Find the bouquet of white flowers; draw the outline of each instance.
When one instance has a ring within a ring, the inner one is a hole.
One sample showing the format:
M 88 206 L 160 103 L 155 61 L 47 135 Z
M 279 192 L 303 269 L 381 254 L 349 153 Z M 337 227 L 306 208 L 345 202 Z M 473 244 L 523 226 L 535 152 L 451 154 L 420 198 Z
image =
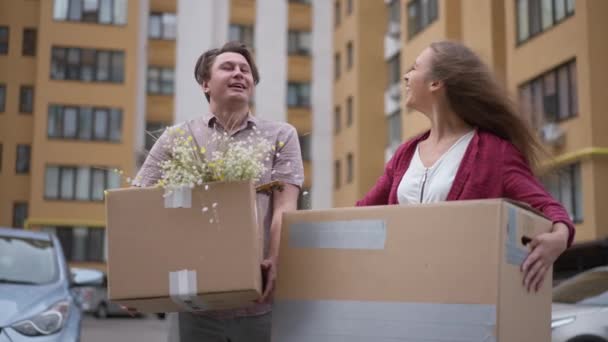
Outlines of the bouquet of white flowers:
M 207 146 L 200 146 L 190 133 L 180 128 L 169 128 L 167 132 L 170 138 L 166 143 L 165 148 L 170 151 L 171 157 L 167 160 L 160 162 L 161 178 L 156 184 L 167 189 L 186 187 L 193 188 L 204 183 L 223 181 L 258 181 L 264 172 L 268 171 L 264 163 L 270 156 L 275 147 L 257 131 L 253 133 L 245 140 L 236 140 L 226 134 L 214 133 L 208 143 L 216 147 L 212 153 L 207 152 Z

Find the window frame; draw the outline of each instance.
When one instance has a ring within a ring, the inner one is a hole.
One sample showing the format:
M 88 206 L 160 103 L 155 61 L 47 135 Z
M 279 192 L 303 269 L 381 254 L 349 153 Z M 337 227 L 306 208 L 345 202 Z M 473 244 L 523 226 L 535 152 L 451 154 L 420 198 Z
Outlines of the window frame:
M 54 202 L 80 202 L 87 203 L 91 202 L 96 203 L 104 203 L 104 196 L 103 191 L 109 188 L 111 174 L 115 168 L 89 165 L 73 165 L 45 164 L 44 192 L 43 197 L 45 201 Z M 87 168 L 89 173 L 89 188 L 88 199 L 79 199 L 77 195 L 78 183 L 78 170 L 81 168 Z M 47 183 L 50 181 L 47 178 L 47 170 L 52 167 L 58 169 L 56 189 L 57 197 L 49 197 L 47 193 Z M 72 195 L 68 198 L 63 198 L 62 190 L 63 174 L 67 171 L 73 172 L 72 187 Z M 94 178 L 95 171 L 99 171 L 103 172 L 103 190 L 101 194 L 94 194 L 95 185 Z M 101 196 L 96 198 L 97 195 Z
M 29 57 L 35 57 L 37 53 L 37 29 L 32 27 L 27 27 L 23 29 L 22 44 L 22 56 Z
M 288 82 L 287 91 L 288 96 L 287 97 L 287 104 L 288 108 L 310 108 L 312 99 L 311 94 L 312 87 L 310 82 Z M 290 89 L 296 88 L 296 103 L 289 103 L 289 98 Z M 308 88 L 307 97 L 305 91 L 302 90 Z
M 150 30 L 148 30 L 148 39 L 152 40 L 171 41 L 175 41 L 177 37 L 177 14 L 173 12 L 164 12 L 154 11 L 150 13 L 148 18 L 150 25 L 150 22 L 153 18 L 159 21 L 159 36 L 152 36 Z M 166 32 L 168 31 L 166 25 L 165 21 L 165 17 L 173 17 L 175 20 L 175 36 L 168 36 Z
M 12 218 L 12 227 L 15 228 L 21 228 L 21 229 L 25 228 L 25 222 L 27 221 L 29 213 L 29 206 L 28 202 L 24 201 L 14 201 L 13 203 Z M 19 225 L 17 219 L 17 209 L 19 208 L 24 208 L 24 212 L 25 212 L 22 218 L 20 218 L 22 222 Z
M 7 90 L 7 85 L 3 83 L 0 83 L 0 113 L 5 113 L 6 111 Z
M 21 85 L 20 87 L 19 98 L 19 113 L 22 114 L 33 114 L 34 110 L 34 103 L 35 97 L 34 86 L 32 85 Z M 27 94 L 28 91 L 31 92 L 31 105 L 30 103 L 28 107 L 26 102 L 25 104 L 24 102 L 24 98 Z
M 570 10 L 568 4 L 569 0 L 551 0 L 551 10 L 552 14 L 551 19 L 551 24 L 545 28 L 543 24 L 543 0 L 514 0 L 515 14 L 515 35 L 516 47 L 520 46 L 550 30 L 572 17 L 576 14 L 576 1 L 573 6 Z M 528 34 L 525 38 L 521 39 L 519 4 L 520 1 L 527 3 L 527 20 Z M 556 11 L 556 3 L 563 2 L 564 16 L 558 19 Z M 536 13 L 539 29 L 536 33 L 532 28 L 533 17 Z M 532 11 L 533 8 L 538 8 L 537 12 Z
M 0 32 L 5 30 L 6 34 L 6 40 L 4 41 L 0 41 L 0 55 L 8 55 L 10 52 L 10 27 L 8 26 L 0 26 Z
M 303 47 L 301 42 L 302 42 L 302 35 L 308 35 L 311 42 L 312 40 L 312 34 L 310 31 L 296 30 L 288 30 L 288 40 L 287 44 L 288 50 L 288 56 L 310 56 L 312 53 L 312 46 L 307 47 Z M 292 49 L 292 38 L 296 47 Z
M 578 84 L 572 79 L 577 73 L 577 59 L 573 58 L 552 68 L 533 78 L 521 83 L 518 87 L 519 100 L 525 108 L 529 107 L 532 121 L 535 125 L 564 122 L 577 117 L 580 115 L 580 108 L 578 108 Z M 555 107 L 555 113 L 548 113 L 546 109 L 546 95 L 547 77 L 552 75 L 554 79 L 552 83 L 555 90 L 555 99 L 553 104 Z M 562 89 L 560 83 L 560 72 L 565 71 L 567 78 L 566 82 L 567 88 L 567 100 L 568 106 L 567 115 L 561 117 L 562 93 Z M 529 88 L 530 96 L 530 102 L 526 103 L 523 100 L 521 94 L 525 93 Z M 537 113 L 538 107 L 542 105 L 542 113 Z M 539 101 L 537 90 L 542 93 Z M 537 129 L 543 128 L 538 125 Z
M 63 46 L 51 46 L 51 67 L 49 71 L 50 80 L 55 81 L 63 81 L 89 83 L 94 83 L 115 84 L 120 85 L 125 83 L 125 51 L 121 50 L 93 49 Z M 83 69 L 89 64 L 84 64 L 82 57 L 84 51 L 93 52 L 94 54 L 95 65 L 92 80 L 83 79 Z M 100 77 L 101 66 L 100 61 L 100 54 L 108 55 L 108 62 L 107 79 L 104 77 Z M 54 69 L 63 69 L 63 76 L 54 75 L 53 70 Z M 70 61 L 70 52 L 78 56 L 78 62 Z M 115 66 L 121 67 L 119 74 L 115 74 Z M 56 60 L 60 53 L 64 56 L 63 60 Z M 116 63 L 116 58 L 122 58 L 122 63 Z
M 84 24 L 94 25 L 115 26 L 126 26 L 128 22 L 128 11 L 129 9 L 128 2 L 116 0 L 97 0 L 97 9 L 95 13 L 95 21 L 85 20 L 85 15 L 84 2 L 81 0 L 63 0 L 65 7 L 64 13 L 58 13 L 59 10 L 55 7 L 60 3 L 58 0 L 53 0 L 52 15 L 53 21 L 58 22 L 64 22 Z M 103 21 L 102 12 L 103 2 L 110 2 L 110 21 L 108 22 Z M 71 18 L 72 5 L 76 2 L 80 3 L 79 8 L 75 9 L 75 14 L 79 12 L 78 20 Z M 121 15 L 125 18 L 125 22 L 120 22 L 118 7 L 122 3 L 124 7 L 124 13 Z
M 439 5 L 438 0 L 429 0 L 425 3 L 421 0 L 410 0 L 405 7 L 406 15 L 407 21 L 408 19 L 407 32 L 408 40 L 411 40 L 431 26 L 436 22 L 439 16 Z M 416 15 L 413 17 L 410 16 L 410 10 L 414 7 Z M 427 22 L 423 22 L 423 13 L 427 13 Z M 423 12 L 423 4 L 427 4 L 426 12 Z M 414 19 L 413 26 L 410 20 Z
M 122 109 L 117 107 L 89 106 L 78 106 L 66 104 L 58 104 L 52 103 L 48 105 L 46 126 L 47 125 L 46 136 L 48 140 L 89 142 L 98 143 L 121 143 L 124 135 L 122 130 L 124 129 L 124 114 Z M 64 124 L 66 109 L 74 109 L 76 113 L 75 118 L 75 124 L 76 130 L 74 136 L 66 136 Z M 104 138 L 98 138 L 95 134 L 97 112 L 104 111 L 108 113 L 106 120 L 106 128 Z M 120 131 L 117 135 L 121 138 L 117 140 L 112 139 L 113 134 L 111 130 L 112 124 L 112 112 L 121 113 L 116 115 L 120 117 L 119 123 Z M 82 138 L 82 117 L 85 110 L 90 114 L 90 128 L 88 131 L 88 138 Z M 51 117 L 56 115 L 56 123 L 56 135 L 49 135 Z
M 31 171 L 31 144 L 17 144 L 16 148 L 15 163 L 15 175 L 29 175 Z M 20 166 L 22 162 L 26 166 L 22 167 Z M 27 158 L 23 161 L 22 158 Z

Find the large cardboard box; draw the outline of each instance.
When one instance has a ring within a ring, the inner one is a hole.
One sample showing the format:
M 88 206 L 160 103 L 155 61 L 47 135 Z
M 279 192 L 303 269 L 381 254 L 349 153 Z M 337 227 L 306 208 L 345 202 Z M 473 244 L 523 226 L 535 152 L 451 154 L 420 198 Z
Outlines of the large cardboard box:
M 417 206 L 390 206 L 292 212 L 284 216 L 273 320 L 273 342 L 400 341 L 459 341 L 550 342 L 551 279 L 547 279 L 539 293 L 526 293 L 519 267 L 529 252 L 521 239 L 551 230 L 551 222 L 516 204 L 500 200 L 480 201 L 451 202 Z
M 263 231 L 257 215 L 255 190 L 252 182 L 231 182 L 227 183 L 213 183 L 195 188 L 182 199 L 163 198 L 164 190 L 160 188 L 132 188 L 112 190 L 106 195 L 108 254 L 108 277 L 109 299 L 144 313 L 225 309 L 251 305 L 261 294 L 261 276 L 260 265 L 263 254 Z M 182 200 L 190 195 L 190 209 Z M 176 204 L 187 207 L 172 208 Z

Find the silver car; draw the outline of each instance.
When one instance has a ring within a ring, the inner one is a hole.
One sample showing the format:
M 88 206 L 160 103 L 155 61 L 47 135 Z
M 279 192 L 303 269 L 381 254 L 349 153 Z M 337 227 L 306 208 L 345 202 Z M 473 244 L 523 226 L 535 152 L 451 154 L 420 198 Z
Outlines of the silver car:
M 554 288 L 553 296 L 552 321 L 552 342 L 608 342 L 608 265 L 589 270 L 563 282 Z
M 81 320 L 81 311 L 71 292 L 71 281 L 64 255 L 59 242 L 55 236 L 47 233 L 26 231 L 6 228 L 0 228 L 0 342 L 20 342 L 24 341 L 47 342 L 74 342 L 80 340 Z
M 107 295 L 107 276 L 102 272 L 97 270 L 80 268 L 72 268 L 71 272 L 75 275 L 75 279 L 82 279 L 85 285 L 76 287 L 72 290 L 78 299 L 83 312 L 95 315 L 96 318 L 104 319 L 110 316 L 121 316 L 130 317 L 131 315 L 119 305 L 108 300 Z M 94 282 L 89 279 L 94 277 L 98 280 Z

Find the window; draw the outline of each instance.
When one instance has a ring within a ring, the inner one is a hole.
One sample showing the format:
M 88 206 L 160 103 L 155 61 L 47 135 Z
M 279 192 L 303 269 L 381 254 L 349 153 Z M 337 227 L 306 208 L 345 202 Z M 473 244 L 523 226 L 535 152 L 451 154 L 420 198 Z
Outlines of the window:
M 389 86 L 393 85 L 398 84 L 401 82 L 401 70 L 400 53 L 397 53 L 392 57 L 388 60 L 387 65 L 388 63 L 388 84 Z
M 31 147 L 29 145 L 17 144 L 16 163 L 16 174 L 28 174 L 30 170 Z
M 305 135 L 299 136 L 299 142 L 301 150 L 302 158 L 302 160 L 306 161 L 310 161 L 311 159 L 311 147 L 312 149 L 311 142 L 311 134 L 307 134 Z
M 6 55 L 8 54 L 9 44 L 9 27 L 5 26 L 0 26 L 0 55 Z
M 347 69 L 349 70 L 353 67 L 354 61 L 354 56 L 353 45 L 352 41 L 351 41 L 347 43 L 346 51 L 347 49 Z
M 229 41 L 238 41 L 243 43 L 249 47 L 254 47 L 254 30 L 253 26 L 235 25 L 231 24 L 229 27 Z
M 354 3 L 353 5 L 353 0 L 346 0 L 347 2 L 347 7 L 346 11 L 348 15 L 352 14 L 353 13 L 353 9 Z
M 341 7 L 340 0 L 336 0 L 334 6 L 334 24 L 335 28 L 339 27 L 341 18 Z
M 149 17 L 149 38 L 154 39 L 159 39 L 172 40 L 176 39 L 176 29 L 177 21 L 175 13 L 151 13 Z
M 400 0 L 393 0 L 388 4 L 389 18 L 389 23 L 394 23 L 392 24 L 400 25 L 401 21 L 401 4 Z
M 575 0 L 516 0 L 517 26 L 517 33 L 518 43 L 522 43 L 554 26 L 574 14 L 575 8 Z
M 287 96 L 287 102 L 288 107 L 310 107 L 310 83 L 301 83 L 291 82 L 288 83 Z
M 101 141 L 118 142 L 122 140 L 122 110 L 117 108 L 97 107 L 82 107 L 58 105 L 51 104 L 48 109 L 47 132 L 48 138 L 61 139 L 92 140 Z
M 334 112 L 334 133 L 337 134 L 341 131 L 341 110 L 339 106 L 336 106 Z
M 341 164 L 339 160 L 336 160 L 334 163 L 334 185 L 335 189 L 339 189 L 341 184 Z
M 311 45 L 311 33 L 306 31 L 298 31 L 290 30 L 288 33 L 288 54 L 293 55 L 310 55 L 312 46 Z
M 289 0 L 289 2 L 293 3 L 310 4 L 312 0 Z
M 0 84 L 0 113 L 1 113 L 5 112 L 6 102 L 6 85 L 2 84 Z
M 29 28 L 25 28 L 23 31 L 22 54 L 24 56 L 36 56 L 37 29 Z
M 347 127 L 351 127 L 354 121 L 354 107 L 353 101 L 354 101 L 352 96 L 349 96 L 347 99 L 346 105 L 347 109 Z
M 520 102 L 521 102 L 525 112 L 531 112 L 532 116 L 531 121 L 536 128 L 539 128 L 546 123 L 554 123 L 574 117 L 578 114 L 578 101 L 576 79 L 576 61 L 574 60 L 564 64 L 541 75 L 532 80 L 521 85 L 519 89 Z
M 44 227 L 44 231 L 55 234 L 60 242 L 67 261 L 74 262 L 103 262 L 105 259 L 105 229 L 94 227 L 84 227 L 79 226 L 75 227 Z
M 69 166 L 60 166 L 50 165 L 46 167 L 45 176 L 45 199 L 50 200 L 83 201 L 103 201 L 104 197 L 104 191 L 107 189 L 120 187 L 120 175 L 109 168 L 103 168 L 84 166 L 75 167 Z
M 125 25 L 127 16 L 127 0 L 54 0 L 53 14 L 53 18 L 58 21 L 70 21 L 116 25 Z
M 571 218 L 576 223 L 581 223 L 583 220 L 583 207 L 581 167 L 580 163 L 576 163 L 561 168 L 542 177 L 542 181 L 547 189 L 552 195 L 556 199 L 565 207 Z
M 145 148 L 148 152 L 157 140 L 159 139 L 163 132 L 164 132 L 165 128 L 169 126 L 169 124 L 158 122 L 146 122 L 145 143 Z
M 152 67 L 148 67 L 148 94 L 161 95 L 172 95 L 174 92 L 174 71 L 172 68 L 156 67 L 150 66 Z
M 334 72 L 335 80 L 338 80 L 340 77 L 341 61 L 340 54 L 338 53 L 336 53 L 334 57 Z
M 352 153 L 349 153 L 347 156 L 347 183 L 352 183 L 354 179 L 354 158 Z
M 401 144 L 402 140 L 402 123 L 401 112 L 402 111 L 398 110 L 387 117 L 388 141 L 388 147 L 394 152 L 399 145 Z
M 27 219 L 28 215 L 28 204 L 24 202 L 17 202 L 13 203 L 13 216 L 12 227 L 15 228 L 24 228 L 25 224 L 25 220 Z
M 21 86 L 20 91 L 20 102 L 19 109 L 20 113 L 29 113 L 27 114 L 33 113 L 34 90 L 35 89 L 31 86 Z
M 409 38 L 411 38 L 432 24 L 438 17 L 438 0 L 411 0 L 407 6 L 408 18 L 408 32 Z
M 109 51 L 89 49 L 58 47 L 53 47 L 51 57 L 51 79 L 56 80 L 77 80 L 87 82 L 103 82 L 122 83 L 124 79 L 124 52 L 120 51 Z

